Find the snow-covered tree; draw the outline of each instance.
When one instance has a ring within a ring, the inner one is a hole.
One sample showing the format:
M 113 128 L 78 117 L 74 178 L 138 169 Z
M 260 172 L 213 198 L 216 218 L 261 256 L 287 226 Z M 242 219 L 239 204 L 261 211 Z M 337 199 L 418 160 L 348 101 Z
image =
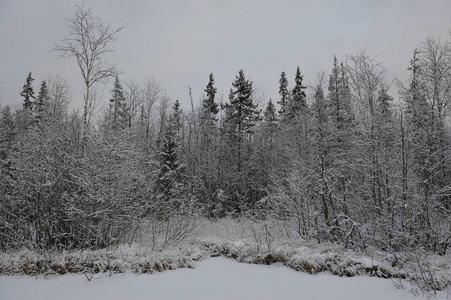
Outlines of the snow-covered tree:
M 203 109 L 203 118 L 208 119 L 210 119 L 214 121 L 216 120 L 216 115 L 218 114 L 219 110 L 218 104 L 215 100 L 215 96 L 217 92 L 217 90 L 214 86 L 214 78 L 212 72 L 209 76 L 209 81 L 204 91 L 206 92 L 206 98 L 202 101 Z
M 128 113 L 128 108 L 125 99 L 123 90 L 122 85 L 117 74 L 116 76 L 113 89 L 111 92 L 112 97 L 110 100 L 111 119 L 112 127 L 115 129 L 123 129 L 127 127 L 129 122 Z
M 304 114 L 307 108 L 306 95 L 305 91 L 306 87 L 303 84 L 303 77 L 301 74 L 299 66 L 298 65 L 295 77 L 295 85 L 291 93 L 291 97 L 289 100 L 288 107 L 286 111 L 287 117 L 290 119 L 298 118 L 303 112 Z
M 278 120 L 277 115 L 276 109 L 271 99 L 270 99 L 266 107 L 264 114 L 264 120 L 270 124 L 274 125 L 277 121 Z
M 50 97 L 49 92 L 46 81 L 44 79 L 41 84 L 37 99 L 36 98 L 35 109 L 38 118 L 41 120 L 47 109 L 47 107 L 49 103 L 49 99 Z
M 199 125 L 197 137 L 194 147 L 197 151 L 194 167 L 196 176 L 194 178 L 198 179 L 197 188 L 200 197 L 206 205 L 205 209 L 210 214 L 214 214 L 213 211 L 217 209 L 218 205 L 215 195 L 218 189 L 218 177 L 219 161 L 218 157 L 219 153 L 218 145 L 219 139 L 218 116 L 219 110 L 219 105 L 216 100 L 217 89 L 214 85 L 214 78 L 212 72 L 209 76 L 209 81 L 204 90 L 206 93 L 201 105 L 199 115 Z M 194 131 L 192 124 L 189 128 Z M 197 134 L 193 131 L 193 135 Z
M 281 76 L 279 82 L 279 92 L 281 99 L 277 103 L 280 105 L 279 114 L 282 119 L 285 116 L 289 101 L 289 98 L 290 94 L 288 88 L 288 80 L 284 71 L 283 73 L 282 71 Z
M 223 106 L 224 114 L 221 131 L 221 152 L 220 156 L 221 160 L 221 186 L 226 188 L 229 197 L 227 207 L 231 210 L 237 211 L 241 209 L 241 206 L 247 205 L 250 200 L 250 189 L 252 167 L 249 165 L 253 150 L 252 147 L 253 137 L 257 123 L 261 120 L 260 111 L 257 104 L 254 103 L 252 82 L 246 79 L 243 70 L 240 70 L 233 83 L 229 95 L 229 102 Z
M 261 118 L 260 114 L 261 110 L 258 110 L 258 106 L 255 102 L 254 104 L 252 82 L 245 79 L 244 70 L 240 70 L 238 75 L 232 84 L 233 88 L 230 90 L 229 97 L 229 102 L 225 106 L 226 118 L 225 122 L 232 126 L 234 132 L 242 142 L 246 138 L 250 138 L 253 131 L 254 127 Z
M 121 26 L 115 28 L 94 16 L 90 7 L 86 7 L 85 4 L 77 4 L 74 16 L 68 20 L 68 34 L 59 42 L 55 46 L 53 50 L 60 53 L 62 58 L 71 57 L 75 57 L 83 78 L 83 82 L 85 86 L 83 112 L 83 128 L 82 149 L 86 146 L 91 116 L 95 102 L 95 85 L 109 79 L 117 74 L 116 68 L 105 61 L 105 56 L 109 53 L 113 52 L 112 44 L 116 39 L 116 35 L 125 27 Z
M 336 57 L 334 56 L 333 68 L 330 76 L 329 77 L 329 82 L 328 89 L 329 93 L 328 97 L 329 103 L 328 108 L 331 121 L 335 125 L 337 142 L 347 140 L 346 134 L 348 134 L 352 125 L 352 120 L 353 120 L 351 108 L 351 93 L 343 63 L 339 65 Z
M 34 98 L 35 100 L 34 91 L 32 85 L 34 78 L 32 78 L 32 73 L 30 72 L 27 77 L 26 79 L 26 83 L 24 85 L 20 94 L 24 98 L 23 103 L 23 108 L 27 110 L 32 111 L 34 106 Z
M 180 108 L 180 104 L 177 99 L 173 106 L 171 115 L 170 115 L 163 140 L 161 141 L 160 158 L 160 166 L 158 178 L 156 183 L 159 202 L 164 210 L 179 208 L 184 199 L 187 195 L 186 166 L 183 161 L 182 152 L 181 136 L 182 120 L 182 112 Z

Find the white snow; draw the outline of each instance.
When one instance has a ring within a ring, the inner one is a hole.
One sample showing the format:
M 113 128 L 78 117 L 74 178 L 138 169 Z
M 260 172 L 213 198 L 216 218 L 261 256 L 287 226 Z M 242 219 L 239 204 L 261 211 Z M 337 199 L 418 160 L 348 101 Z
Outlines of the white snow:
M 111 300 L 120 299 L 156 299 L 160 300 L 179 299 L 213 300 L 230 299 L 256 299 L 260 300 L 269 299 L 308 299 L 361 300 L 382 299 L 386 300 L 421 299 L 403 290 L 399 290 L 394 287 L 391 280 L 361 276 L 349 278 L 344 278 L 325 273 L 311 275 L 289 269 L 278 264 L 269 266 L 245 264 L 221 257 L 207 259 L 196 264 L 196 269 L 182 269 L 160 273 L 139 275 L 131 274 L 124 274 L 114 275 L 110 277 L 97 275 L 90 282 L 82 275 L 67 275 L 46 279 L 24 276 L 0 276 L 0 300 L 19 299 L 47 300 L 60 299 L 70 300 L 75 299 L 107 299 Z M 446 299 L 447 293 L 442 291 L 435 299 Z

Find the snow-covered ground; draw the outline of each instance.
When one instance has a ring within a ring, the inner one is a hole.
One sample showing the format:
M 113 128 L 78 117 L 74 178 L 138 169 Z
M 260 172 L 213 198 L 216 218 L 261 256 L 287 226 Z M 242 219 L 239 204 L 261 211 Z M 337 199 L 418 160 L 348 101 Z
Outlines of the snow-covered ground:
M 139 275 L 131 274 L 116 274 L 109 277 L 105 275 L 96 275 L 89 282 L 84 275 L 64 275 L 46 279 L 27 276 L 0 276 L 0 299 L 4 300 L 17 299 L 49 300 L 56 299 L 106 299 L 110 300 L 119 299 L 156 299 L 160 300 L 173 299 L 206 299 L 210 300 L 231 299 L 256 299 L 260 300 L 267 299 L 315 299 L 319 300 L 324 299 L 368 300 L 375 299 L 420 299 L 407 291 L 395 289 L 391 280 L 364 276 L 360 276 L 349 278 L 339 277 L 326 273 L 311 275 L 295 271 L 279 264 L 274 264 L 270 266 L 246 264 L 222 257 L 206 259 L 197 263 L 195 269 L 182 269 L 160 273 Z M 447 299 L 447 291 L 439 292 L 435 299 Z

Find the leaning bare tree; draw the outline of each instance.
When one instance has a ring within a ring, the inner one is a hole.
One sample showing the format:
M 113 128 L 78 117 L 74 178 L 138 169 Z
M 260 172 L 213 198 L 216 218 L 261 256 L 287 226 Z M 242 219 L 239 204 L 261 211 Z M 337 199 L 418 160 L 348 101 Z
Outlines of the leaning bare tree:
M 107 79 L 116 73 L 116 68 L 103 60 L 106 54 L 113 51 L 112 44 L 116 39 L 115 35 L 125 27 L 123 26 L 114 28 L 109 24 L 104 23 L 98 18 L 93 16 L 91 8 L 87 7 L 83 4 L 76 5 L 75 16 L 68 20 L 68 33 L 59 43 L 55 44 L 53 50 L 61 53 L 60 57 L 64 58 L 69 57 L 75 57 L 80 68 L 85 86 L 83 116 L 83 139 L 82 146 L 84 149 L 90 119 L 88 115 L 91 113 L 95 98 L 93 91 L 94 85 Z

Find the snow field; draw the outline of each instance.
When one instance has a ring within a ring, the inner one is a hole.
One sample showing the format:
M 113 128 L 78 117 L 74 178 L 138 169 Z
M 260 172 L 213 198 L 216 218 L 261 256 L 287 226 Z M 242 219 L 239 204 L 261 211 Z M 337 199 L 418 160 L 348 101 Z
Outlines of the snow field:
M 110 277 L 98 275 L 89 281 L 82 275 L 66 275 L 44 280 L 28 276 L 0 276 L 0 299 L 6 300 L 17 299 L 51 300 L 63 298 L 67 300 L 76 299 L 156 299 L 160 300 L 183 299 L 209 300 L 236 299 L 256 299 L 260 300 L 271 299 L 318 299 L 350 300 L 395 299 L 399 300 L 420 299 L 412 294 L 395 288 L 390 280 L 362 276 L 350 278 L 333 276 L 327 273 L 311 275 L 295 271 L 277 264 L 268 266 L 244 264 L 222 257 L 205 259 L 198 263 L 195 269 L 184 269 L 149 275 L 117 274 Z M 435 299 L 447 299 L 447 292 L 440 292 Z

